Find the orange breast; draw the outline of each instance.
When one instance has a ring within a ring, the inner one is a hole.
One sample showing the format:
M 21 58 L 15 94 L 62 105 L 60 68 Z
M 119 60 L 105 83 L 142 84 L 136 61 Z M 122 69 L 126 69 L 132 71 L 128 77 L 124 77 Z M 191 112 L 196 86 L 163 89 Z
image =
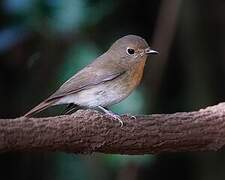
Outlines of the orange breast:
M 133 67 L 130 72 L 130 77 L 129 75 L 130 80 L 129 81 L 131 86 L 135 88 L 137 86 L 138 86 L 142 78 L 144 69 L 145 61 L 146 60 L 142 60 Z

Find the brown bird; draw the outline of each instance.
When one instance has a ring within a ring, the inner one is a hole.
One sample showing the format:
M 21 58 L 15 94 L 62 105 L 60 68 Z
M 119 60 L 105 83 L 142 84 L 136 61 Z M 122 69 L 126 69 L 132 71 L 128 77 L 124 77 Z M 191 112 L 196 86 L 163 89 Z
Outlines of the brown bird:
M 142 78 L 143 74 L 144 67 L 148 54 L 158 54 L 158 51 L 152 50 L 144 39 L 138 36 L 134 35 L 128 35 L 119 39 L 103 54 L 96 59 L 90 64 L 85 67 L 73 76 L 67 81 L 54 93 L 48 98 L 24 115 L 25 117 L 29 117 L 34 114 L 39 112 L 51 106 L 63 104 L 73 104 L 82 107 L 99 109 L 106 113 L 114 118 L 119 120 L 121 124 L 123 124 L 119 116 L 106 109 L 106 107 L 110 106 L 119 102 L 127 97 L 139 84 Z

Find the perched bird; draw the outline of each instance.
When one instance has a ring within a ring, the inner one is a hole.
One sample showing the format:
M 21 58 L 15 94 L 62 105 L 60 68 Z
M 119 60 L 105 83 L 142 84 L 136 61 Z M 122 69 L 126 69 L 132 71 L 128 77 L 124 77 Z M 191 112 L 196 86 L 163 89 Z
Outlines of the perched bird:
M 145 40 L 139 36 L 133 35 L 128 35 L 119 39 L 113 43 L 109 50 L 94 60 L 93 62 L 82 69 L 67 81 L 54 93 L 48 98 L 24 115 L 25 117 L 29 117 L 34 114 L 39 112 L 51 106 L 63 104 L 73 104 L 82 107 L 99 109 L 114 118 L 119 120 L 122 125 L 122 122 L 119 116 L 106 109 L 107 107 L 117 103 L 126 98 L 139 84 L 142 78 L 145 63 L 148 55 L 151 54 L 158 54 L 158 52 L 151 49 Z

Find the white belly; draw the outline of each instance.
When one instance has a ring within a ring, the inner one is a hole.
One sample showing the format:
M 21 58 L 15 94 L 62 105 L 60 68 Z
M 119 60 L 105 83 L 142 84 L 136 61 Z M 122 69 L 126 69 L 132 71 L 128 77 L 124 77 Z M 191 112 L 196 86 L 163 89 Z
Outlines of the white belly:
M 66 104 L 73 103 L 81 106 L 90 107 L 102 106 L 105 107 L 115 104 L 119 102 L 125 98 L 130 94 L 132 90 L 129 91 L 128 92 L 126 87 L 122 87 L 118 84 L 114 85 L 105 83 L 105 84 L 98 85 L 89 89 L 85 90 L 83 90 L 74 94 L 66 96 L 60 99 L 56 104 Z

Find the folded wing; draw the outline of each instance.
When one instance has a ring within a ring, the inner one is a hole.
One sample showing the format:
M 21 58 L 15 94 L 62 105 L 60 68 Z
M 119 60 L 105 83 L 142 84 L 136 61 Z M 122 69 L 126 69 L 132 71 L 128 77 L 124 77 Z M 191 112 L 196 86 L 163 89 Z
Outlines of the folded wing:
M 54 93 L 48 98 L 30 111 L 24 115 L 24 116 L 28 117 L 45 109 L 55 104 L 60 98 L 76 93 L 85 89 L 87 89 L 91 88 L 91 87 L 114 79 L 117 78 L 126 72 L 127 71 L 123 68 L 115 64 L 113 64 L 113 61 L 108 61 L 108 63 L 106 63 L 102 60 L 103 56 L 99 56 L 101 57 L 99 58 L 91 64 L 87 66 L 72 77 L 67 81 Z

